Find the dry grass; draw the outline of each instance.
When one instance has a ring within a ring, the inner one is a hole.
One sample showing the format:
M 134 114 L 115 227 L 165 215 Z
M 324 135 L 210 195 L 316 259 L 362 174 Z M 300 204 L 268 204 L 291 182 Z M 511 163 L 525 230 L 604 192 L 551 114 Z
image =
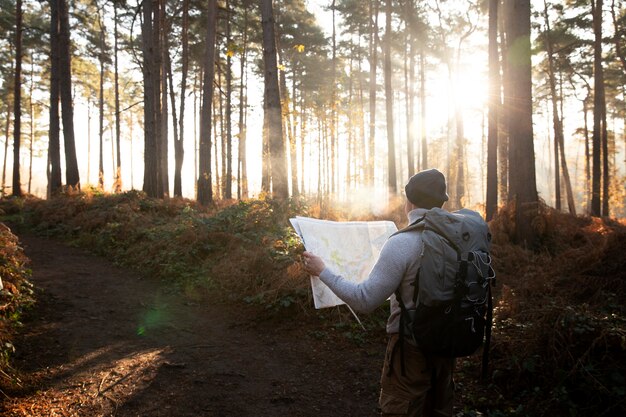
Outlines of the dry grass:
M 493 355 L 494 383 L 509 397 L 537 415 L 574 415 L 575 410 L 583 415 L 623 415 L 626 405 L 623 400 L 626 374 L 626 229 L 620 222 L 587 217 L 573 217 L 543 206 L 539 220 L 542 244 L 537 252 L 526 251 L 509 243 L 508 212 L 506 207 L 490 225 L 494 238 L 493 253 L 498 275 L 499 292 L 496 310 L 496 330 L 494 338 Z
M 20 383 L 11 368 L 9 359 L 13 351 L 13 337 L 17 329 L 21 325 L 20 321 L 22 312 L 30 306 L 34 300 L 32 287 L 29 281 L 30 272 L 27 268 L 28 260 L 25 256 L 16 236 L 12 234 L 9 228 L 0 222 L 0 277 L 2 281 L 3 288 L 0 292 L 0 387 L 10 386 Z
M 533 252 L 511 244 L 513 209 L 505 206 L 490 224 L 493 240 L 492 252 L 499 283 L 496 288 L 496 325 L 492 348 L 490 389 L 497 394 L 486 404 L 478 400 L 484 396 L 484 386 L 469 388 L 466 394 L 468 405 L 483 409 L 514 410 L 507 415 L 623 415 L 626 373 L 626 225 L 617 221 L 562 214 L 542 205 L 534 226 L 542 238 L 539 247 Z M 229 201 L 206 209 L 192 201 L 179 199 L 153 200 L 136 191 L 118 195 L 76 194 L 47 201 L 31 199 L 1 202 L 1 206 L 14 223 L 22 222 L 40 233 L 63 237 L 152 276 L 176 284 L 189 297 L 203 297 L 214 291 L 227 295 L 226 300 L 243 300 L 275 312 L 278 318 L 289 308 L 304 316 L 311 314 L 311 298 L 308 281 L 298 261 L 302 246 L 289 226 L 288 218 L 298 215 L 338 220 L 361 220 L 392 219 L 400 228 L 406 224 L 402 201 L 392 201 L 387 211 L 372 215 L 365 206 L 332 204 L 328 201 L 290 201 L 284 204 L 269 200 Z

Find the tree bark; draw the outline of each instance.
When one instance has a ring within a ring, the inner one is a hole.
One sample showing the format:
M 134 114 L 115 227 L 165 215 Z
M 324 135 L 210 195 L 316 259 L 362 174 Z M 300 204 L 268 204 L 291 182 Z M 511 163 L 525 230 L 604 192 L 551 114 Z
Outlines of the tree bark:
M 598 216 L 602 215 L 601 208 L 602 171 L 601 160 L 603 144 L 603 132 L 605 129 L 603 122 L 605 120 L 604 111 L 604 104 L 605 100 L 604 93 L 604 80 L 602 62 L 602 12 L 603 0 L 593 0 L 592 5 L 593 25 L 595 38 L 594 45 L 594 121 L 592 141 L 592 189 L 591 216 Z
M 420 124 L 421 132 L 420 136 L 421 148 L 421 169 L 424 170 L 428 168 L 428 153 L 427 146 L 426 123 L 426 84 L 425 69 L 426 61 L 423 46 L 420 50 Z
M 585 164 L 585 192 L 587 204 L 587 214 L 591 214 L 591 209 L 592 193 L 591 186 L 592 182 L 591 179 L 591 161 L 590 142 L 589 138 L 588 117 L 588 104 L 590 97 L 589 92 L 587 96 L 583 101 L 584 134 Z
M 391 58 L 391 45 L 392 31 L 391 27 L 392 9 L 392 0 L 386 0 L 386 19 L 385 40 L 384 75 L 385 83 L 386 105 L 387 138 L 388 162 L 388 188 L 392 194 L 397 194 L 396 164 L 395 155 L 395 148 L 393 106 L 393 91 L 391 81 L 392 77 Z
M 232 61 L 231 54 L 228 52 L 226 60 L 226 104 L 225 114 L 226 120 L 226 171 L 224 197 L 227 199 L 232 199 L 232 184 L 233 180 L 232 157 L 232 105 L 231 98 L 233 89 L 232 84 Z M 231 18 L 229 13 L 227 13 L 226 20 L 226 42 L 228 46 L 230 46 L 231 40 Z M 226 3 L 226 8 L 228 12 L 230 11 L 229 1 L 227 0 Z
M 408 46 L 408 51 L 405 46 L 404 54 L 405 97 L 406 113 L 406 129 L 407 151 L 407 155 L 408 177 L 411 177 L 415 172 L 414 151 L 413 118 L 414 113 L 413 109 L 414 101 L 413 87 L 414 83 L 414 41 L 412 37 L 409 38 L 409 34 L 408 25 L 405 25 L 405 31 L 406 33 L 405 42 Z M 412 64 L 410 66 L 408 61 Z
M 30 126 L 29 155 L 29 167 L 28 186 L 27 190 L 28 194 L 31 194 L 33 167 L 34 148 L 35 134 L 35 123 L 34 100 L 33 94 L 34 92 L 34 60 L 32 50 L 31 52 L 30 60 L 31 62 L 30 74 L 29 95 L 29 122 Z
M 369 4 L 370 22 L 370 37 L 369 41 L 370 71 L 369 106 L 369 141 L 368 145 L 367 184 L 370 187 L 374 185 L 375 159 L 376 114 L 377 84 L 378 46 L 378 12 L 379 0 L 370 0 Z
M 246 151 L 246 105 L 247 101 L 246 92 L 246 75 L 247 53 L 248 14 L 248 6 L 244 4 L 244 12 L 242 34 L 243 32 L 242 47 L 242 54 L 240 64 L 239 109 L 239 127 L 238 160 L 238 199 L 244 199 L 248 198 L 247 170 Z
M 538 207 L 538 198 L 536 186 L 532 117 L 532 94 L 530 28 L 530 0 L 512 0 L 506 2 L 506 19 L 508 54 L 507 78 L 510 86 L 509 95 L 505 95 L 505 107 L 508 111 L 508 122 L 510 142 L 509 172 L 510 180 L 510 194 L 515 202 L 515 222 L 514 241 L 523 245 L 534 247 L 536 240 L 536 233 L 532 226 L 532 222 L 537 213 Z
M 262 0 L 261 5 L 263 38 L 265 97 L 264 110 L 267 117 L 267 130 L 271 171 L 272 195 L 278 199 L 286 199 L 289 195 L 287 175 L 287 168 L 285 146 L 282 128 L 280 94 L 279 89 L 277 67 L 276 39 L 275 34 L 272 0 Z
M 12 107 L 8 104 L 10 100 L 6 100 L 6 110 L 7 108 L 5 123 L 5 130 L 4 153 L 3 160 L 2 183 L 2 187 L 0 196 L 6 196 L 6 169 L 8 152 L 9 136 L 10 130 L 11 108 Z M 49 169 L 49 162 L 48 167 Z
M 169 30 L 165 19 L 166 9 L 165 0 L 158 0 L 158 9 L 155 28 L 155 43 L 157 47 L 158 54 L 156 55 L 158 59 L 160 94 L 160 110 L 157 114 L 158 124 L 160 127 L 158 138 L 158 169 L 160 181 L 158 183 L 159 189 L 159 197 L 169 197 L 169 151 L 168 147 L 169 133 L 169 117 L 168 94 L 167 69 L 167 63 L 169 59 Z
M 217 4 L 216 0 L 209 0 L 208 16 L 205 43 L 203 90 L 203 97 L 201 109 L 200 132 L 199 157 L 199 174 L 197 182 L 198 194 L 198 200 L 202 205 L 207 205 L 213 201 L 211 162 L 211 128 L 212 118 L 213 84 L 215 72 L 215 54 L 216 22 Z
M 561 168 L 563 177 L 566 187 L 568 208 L 571 215 L 576 213 L 567 163 L 565 156 L 563 127 L 562 118 L 559 114 L 559 109 L 557 104 L 558 96 L 556 86 L 556 82 L 552 42 L 550 34 L 551 30 L 548 15 L 548 9 L 547 2 L 544 0 L 544 21 L 546 26 L 545 37 L 548 65 L 548 78 L 551 96 L 553 119 L 553 126 L 555 138 L 555 183 L 556 209 L 561 211 L 561 200 L 559 174 L 559 168 Z
M 115 177 L 114 192 L 119 193 L 122 189 L 121 166 L 121 122 L 120 107 L 119 84 L 118 47 L 118 40 L 119 36 L 118 29 L 118 5 L 116 1 L 113 2 L 114 12 L 114 78 L 115 112 L 115 131 L 116 153 L 116 168 Z
M 486 220 L 490 221 L 497 212 L 498 202 L 498 177 L 497 172 L 498 168 L 497 159 L 498 137 L 498 109 L 500 105 L 500 76 L 497 35 L 498 9 L 499 0 L 489 0 L 489 64 L 489 96 L 488 103 L 489 107 L 488 120 L 487 170 L 486 216 Z
M 158 80 L 156 73 L 157 69 L 156 64 L 154 37 L 154 27 L 153 20 L 154 10 L 153 6 L 154 0 L 143 0 L 142 44 L 143 54 L 144 104 L 144 167 L 143 190 L 149 197 L 158 197 L 157 188 L 157 180 L 158 176 L 157 167 L 157 131 L 159 127 L 156 122 L 157 97 L 159 97 L 156 87 Z
M 14 128 L 13 132 L 14 140 L 14 157 L 13 166 L 12 195 L 18 197 L 22 195 L 20 176 L 20 153 L 21 131 L 21 106 L 22 50 L 22 0 L 16 0 L 16 24 L 15 43 L 16 47 L 15 52 L 14 100 Z
M 184 128 L 186 93 L 189 59 L 189 0 L 183 0 L 182 19 L 182 54 L 181 83 L 179 123 L 179 138 L 174 140 L 175 165 L 174 184 L 174 197 L 182 197 L 182 167 L 184 159 Z
M 62 113 L 64 144 L 66 164 L 66 184 L 70 187 L 80 190 L 80 181 L 76 151 L 73 118 L 73 105 L 71 79 L 71 62 L 70 39 L 69 14 L 68 5 L 67 0 L 61 0 L 59 9 L 60 27 L 59 35 L 60 61 L 60 89 Z
M 104 166 L 103 159 L 104 111 L 104 86 L 105 64 L 105 49 L 106 51 L 104 18 L 99 14 L 98 19 L 99 17 L 100 33 L 99 32 L 100 42 L 99 60 L 100 66 L 99 89 L 99 159 L 98 182 L 98 188 L 103 191 L 104 187 Z
M 60 191 L 62 187 L 61 158 L 60 155 L 60 116 L 59 112 L 60 96 L 60 59 L 59 36 L 60 27 L 59 6 L 60 0 L 50 0 L 51 11 L 50 48 L 51 63 L 50 74 L 50 108 L 49 112 L 50 116 L 49 129 L 49 151 L 48 149 L 50 167 L 49 190 L 50 195 L 54 195 Z

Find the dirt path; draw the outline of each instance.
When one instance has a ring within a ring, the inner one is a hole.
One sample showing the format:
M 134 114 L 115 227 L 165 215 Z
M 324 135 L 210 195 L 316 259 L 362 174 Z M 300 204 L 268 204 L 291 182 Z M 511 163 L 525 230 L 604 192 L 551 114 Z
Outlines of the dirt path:
M 384 343 L 358 347 L 339 337 L 319 337 L 319 322 L 302 325 L 285 320 L 276 321 L 252 320 L 229 304 L 194 303 L 161 283 L 141 278 L 138 274 L 114 266 L 108 261 L 54 241 L 31 236 L 20 236 L 27 256 L 32 260 L 33 283 L 43 291 L 17 342 L 17 366 L 24 372 L 23 387 L 0 405 L 0 414 L 8 416 L 352 416 L 364 417 L 375 416 L 379 373 Z

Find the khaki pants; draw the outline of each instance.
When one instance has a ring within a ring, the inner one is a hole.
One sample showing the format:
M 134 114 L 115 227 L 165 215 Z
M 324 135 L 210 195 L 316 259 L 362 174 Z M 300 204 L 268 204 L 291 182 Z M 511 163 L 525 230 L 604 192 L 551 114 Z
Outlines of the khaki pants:
M 455 360 L 453 358 L 425 357 L 419 349 L 404 340 L 404 363 L 405 375 L 402 375 L 402 356 L 398 334 L 392 334 L 389 339 L 381 379 L 381 392 L 379 402 L 382 412 L 382 416 L 439 417 L 450 417 L 453 413 L 454 385 L 452 375 Z

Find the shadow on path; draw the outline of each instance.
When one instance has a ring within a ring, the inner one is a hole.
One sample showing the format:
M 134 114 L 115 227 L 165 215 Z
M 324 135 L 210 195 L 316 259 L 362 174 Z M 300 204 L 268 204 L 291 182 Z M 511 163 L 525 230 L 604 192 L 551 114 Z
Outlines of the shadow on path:
M 353 416 L 363 417 L 375 416 L 379 373 L 384 346 L 374 346 L 370 351 L 339 341 L 314 339 L 304 326 L 284 320 L 277 324 L 248 322 L 241 318 L 246 314 L 225 303 L 191 302 L 162 283 L 154 282 L 128 270 L 116 267 L 106 260 L 54 241 L 31 236 L 20 236 L 26 255 L 32 260 L 33 282 L 39 290 L 38 301 L 16 343 L 17 365 L 25 374 L 24 388 L 0 406 L 1 415 L 16 416 Z

